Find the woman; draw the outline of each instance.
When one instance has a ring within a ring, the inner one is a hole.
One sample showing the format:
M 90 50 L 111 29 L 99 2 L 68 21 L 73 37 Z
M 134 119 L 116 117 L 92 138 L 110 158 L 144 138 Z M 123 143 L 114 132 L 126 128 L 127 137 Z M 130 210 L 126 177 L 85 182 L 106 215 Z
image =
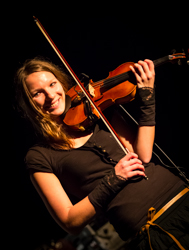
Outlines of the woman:
M 68 78 L 57 66 L 42 60 L 34 59 L 28 61 L 18 70 L 16 79 L 17 87 L 17 97 L 19 105 L 27 117 L 33 123 L 39 142 L 28 151 L 25 161 L 30 173 L 31 180 L 44 202 L 51 215 L 60 226 L 69 233 L 76 234 L 93 219 L 96 214 L 104 213 L 110 221 L 122 239 L 126 240 L 134 236 L 147 221 L 147 215 L 149 207 L 154 207 L 157 211 L 186 186 L 180 178 L 161 166 L 150 163 L 155 133 L 155 97 L 154 86 L 155 74 L 153 62 L 149 60 L 141 61 L 130 67 L 136 78 L 138 88 L 136 96 L 138 104 L 137 114 L 139 126 L 136 134 L 132 133 L 130 127 L 124 123 L 118 115 L 114 114 L 111 119 L 112 124 L 129 152 L 126 157 L 109 132 L 104 129 L 102 125 L 98 123 L 88 131 L 82 132 L 73 131 L 62 122 L 67 108 L 66 95 L 68 88 Z M 173 232 L 178 239 L 185 248 L 189 243 L 186 231 L 189 227 L 187 212 L 183 212 L 188 195 L 187 194 L 180 199 L 181 204 L 176 211 L 182 211 L 184 218 L 176 218 L 180 215 L 174 214 L 174 218 L 182 224 L 187 224 L 183 230 L 179 231 L 173 225 Z M 151 237 L 153 249 L 163 249 L 162 245 L 165 240 L 167 244 L 177 246 L 170 237 L 161 232 L 157 245 L 157 236 Z M 138 249 L 148 249 L 149 244 L 144 233 L 138 235 L 139 241 Z M 170 223 L 174 224 L 174 220 L 170 217 Z

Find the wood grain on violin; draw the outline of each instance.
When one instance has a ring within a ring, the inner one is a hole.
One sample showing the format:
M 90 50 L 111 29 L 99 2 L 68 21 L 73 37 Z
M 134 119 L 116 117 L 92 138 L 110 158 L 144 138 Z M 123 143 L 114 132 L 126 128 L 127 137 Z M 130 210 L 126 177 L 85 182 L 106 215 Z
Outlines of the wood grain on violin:
M 131 62 L 124 63 L 109 73 L 109 76 L 105 79 L 94 83 L 91 79 L 86 89 L 65 59 L 54 43 L 51 38 L 36 17 L 34 17 L 34 20 L 41 31 L 56 53 L 72 77 L 75 81 L 77 85 L 72 88 L 66 93 L 71 99 L 71 106 L 69 110 L 65 114 L 63 122 L 74 129 L 79 130 L 84 130 L 92 125 L 97 119 L 101 118 L 104 123 L 117 142 L 127 155 L 128 151 L 124 146 L 113 128 L 104 115 L 102 111 L 108 107 L 116 103 L 119 104 L 126 103 L 131 101 L 135 98 L 136 90 L 137 86 L 135 82 L 135 78 L 129 66 L 135 64 Z M 166 62 L 180 60 L 187 57 L 185 53 L 180 53 L 178 54 L 169 55 L 154 61 L 154 65 L 158 66 Z
M 109 72 L 109 76 L 105 79 L 94 83 L 91 79 L 87 87 L 89 95 L 90 93 L 91 98 L 98 108 L 102 111 L 114 104 L 122 104 L 127 103 L 131 101 L 135 98 L 136 90 L 136 81 L 134 75 L 130 70 L 129 66 L 135 64 L 132 62 L 128 62 L 119 66 L 113 71 Z M 88 104 L 84 95 L 82 94 L 82 90 L 77 86 L 73 86 L 67 93 L 70 97 L 72 102 L 72 106 L 66 114 L 64 119 L 64 123 L 76 129 L 83 129 L 87 127 L 92 125 L 99 117 L 98 115 L 92 107 L 91 108 L 87 106 Z M 155 66 L 156 67 L 168 62 L 175 62 L 182 59 L 185 59 L 186 57 L 185 53 L 177 53 L 179 54 L 168 55 L 162 58 L 153 61 Z

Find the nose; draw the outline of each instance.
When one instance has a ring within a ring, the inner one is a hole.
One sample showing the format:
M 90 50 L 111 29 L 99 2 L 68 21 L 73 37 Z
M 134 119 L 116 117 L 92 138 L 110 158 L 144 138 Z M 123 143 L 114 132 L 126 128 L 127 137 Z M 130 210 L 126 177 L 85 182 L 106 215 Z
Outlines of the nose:
M 45 93 L 46 99 L 50 100 L 54 99 L 55 95 L 52 91 L 46 91 Z

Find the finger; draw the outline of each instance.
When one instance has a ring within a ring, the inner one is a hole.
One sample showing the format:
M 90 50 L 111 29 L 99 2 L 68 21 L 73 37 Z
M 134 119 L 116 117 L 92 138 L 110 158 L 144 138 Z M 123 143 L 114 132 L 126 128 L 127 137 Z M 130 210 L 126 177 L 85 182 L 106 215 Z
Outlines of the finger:
M 141 80 L 141 78 L 139 74 L 138 73 L 137 71 L 136 73 L 136 69 L 132 66 L 130 66 L 131 71 L 134 73 L 137 83 L 138 82 L 142 81 Z
M 134 177 L 140 176 L 145 177 L 146 176 L 144 172 L 140 171 L 133 171 L 129 173 L 127 177 L 129 179 L 133 178 Z
M 142 69 L 142 70 L 145 74 L 149 74 L 150 71 L 148 63 L 145 61 L 140 61 L 142 60 L 138 61 L 138 64 L 141 65 Z
M 147 78 L 151 78 L 154 74 L 155 76 L 154 65 L 153 61 L 152 61 L 148 59 L 143 60 L 145 61 L 139 60 L 138 63 L 137 62 L 136 67 L 138 67 L 138 69 L 140 73 L 142 78 L 145 79 L 147 75 Z M 146 75 L 146 76 L 143 75 L 143 71 Z M 139 64 L 141 67 L 138 66 Z
M 133 171 L 139 170 L 145 172 L 145 167 L 141 164 L 132 164 L 134 165 L 130 165 L 127 170 L 132 172 Z
M 142 82 L 147 80 L 147 76 L 146 73 L 149 73 L 148 65 L 142 61 L 138 61 L 140 62 L 134 64 L 135 69 L 136 73 L 135 75 L 137 80 L 139 81 L 137 82 L 141 82 L 142 80 Z
M 145 86 L 152 87 L 153 89 L 154 83 L 155 73 L 154 69 L 154 65 L 152 61 L 147 59 L 144 61 L 139 61 L 138 64 L 143 68 L 144 74 L 141 74 L 141 76 L 142 82 L 139 83 L 141 83 L 145 85 Z
M 130 178 L 128 177 L 132 175 L 133 176 L 138 175 L 139 172 L 141 174 L 139 175 L 146 176 L 145 171 L 145 170 L 144 166 L 139 164 L 136 164 L 131 166 L 127 169 L 128 173 L 127 171 L 127 177 Z
M 130 152 L 123 158 L 127 161 L 128 161 L 134 158 L 137 158 L 138 160 L 138 155 L 132 152 Z
M 150 60 L 146 59 L 145 62 L 146 66 L 143 67 L 145 67 L 144 70 L 147 76 L 147 77 L 149 80 L 154 78 L 155 76 L 154 63 Z
M 134 158 L 130 159 L 129 162 L 129 166 L 136 165 L 134 164 L 138 164 L 142 165 L 142 161 L 137 158 L 132 159 Z M 128 162 L 128 161 L 127 160 L 127 162 Z
M 153 61 L 152 61 L 148 59 L 143 60 L 148 64 L 149 70 L 153 73 L 155 73 L 154 68 L 155 70 L 155 67 Z
M 144 73 L 145 74 L 141 74 L 141 77 L 143 81 L 149 80 L 148 81 L 154 77 L 155 76 L 154 65 L 152 61 L 147 59 L 144 61 L 139 61 L 138 64 L 141 65 L 142 69 Z

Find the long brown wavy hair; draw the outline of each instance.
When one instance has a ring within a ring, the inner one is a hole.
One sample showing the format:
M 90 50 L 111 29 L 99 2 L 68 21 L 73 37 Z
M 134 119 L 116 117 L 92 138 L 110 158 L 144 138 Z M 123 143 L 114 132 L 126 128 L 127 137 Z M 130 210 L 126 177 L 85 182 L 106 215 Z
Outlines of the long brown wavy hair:
M 29 119 L 33 126 L 36 134 L 46 143 L 52 147 L 56 149 L 64 150 L 66 149 L 70 149 L 72 146 L 69 135 L 67 134 L 65 129 L 63 125 L 56 122 L 52 120 L 48 114 L 43 113 L 41 109 L 35 104 L 29 91 L 26 84 L 26 78 L 31 74 L 35 72 L 47 71 L 53 74 L 59 81 L 62 85 L 65 92 L 67 92 L 70 84 L 70 80 L 68 76 L 56 65 L 49 61 L 43 59 L 37 58 L 33 58 L 35 59 L 28 60 L 24 63 L 22 67 L 18 70 L 15 77 L 16 91 L 16 101 L 20 111 L 21 111 L 25 118 Z

